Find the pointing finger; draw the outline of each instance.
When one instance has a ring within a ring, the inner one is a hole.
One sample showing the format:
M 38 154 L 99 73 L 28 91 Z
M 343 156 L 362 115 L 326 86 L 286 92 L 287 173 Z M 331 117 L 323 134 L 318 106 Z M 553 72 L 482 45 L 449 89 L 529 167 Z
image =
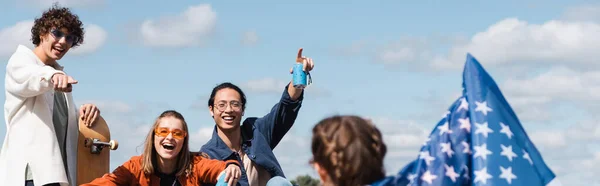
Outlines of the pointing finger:
M 303 48 L 300 48 L 298 52 L 298 53 L 297 57 L 296 62 L 302 62 L 302 56 Z
M 76 79 L 70 76 L 68 76 L 67 80 L 68 78 L 68 83 L 73 84 L 77 84 L 77 82 L 79 81 L 75 80 Z

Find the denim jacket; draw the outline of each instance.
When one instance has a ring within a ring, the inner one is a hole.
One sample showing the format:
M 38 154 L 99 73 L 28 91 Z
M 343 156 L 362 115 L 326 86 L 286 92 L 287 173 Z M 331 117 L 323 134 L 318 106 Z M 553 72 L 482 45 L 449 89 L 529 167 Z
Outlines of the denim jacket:
M 262 117 L 252 117 L 246 118 L 241 126 L 242 149 L 252 161 L 263 168 L 270 173 L 271 177 L 278 176 L 285 177 L 281 167 L 278 161 L 272 151 L 278 144 L 284 136 L 290 129 L 293 125 L 297 117 L 303 99 L 304 91 L 296 101 L 291 99 L 286 86 L 279 102 L 274 105 L 269 113 Z M 207 153 L 212 159 L 227 160 L 236 159 L 242 166 L 243 163 L 239 155 L 228 147 L 217 134 L 216 124 L 212 137 L 206 144 L 201 147 L 200 151 Z M 249 185 L 245 169 L 241 168 L 242 173 L 238 183 L 241 185 Z

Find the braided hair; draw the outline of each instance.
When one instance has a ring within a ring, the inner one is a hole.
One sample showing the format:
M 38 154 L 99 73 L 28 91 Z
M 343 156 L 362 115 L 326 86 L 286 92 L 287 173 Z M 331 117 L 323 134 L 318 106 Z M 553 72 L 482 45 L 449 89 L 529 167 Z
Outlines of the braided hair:
M 341 116 L 338 115 L 323 119 L 313 128 L 312 147 L 312 151 L 313 157 L 310 163 L 317 163 L 321 168 L 325 169 L 329 177 L 328 183 L 324 183 L 324 185 L 339 185 L 352 186 L 369 184 L 385 177 L 385 172 L 383 164 L 383 160 L 387 150 L 382 138 L 380 131 L 370 122 L 360 117 L 351 115 Z

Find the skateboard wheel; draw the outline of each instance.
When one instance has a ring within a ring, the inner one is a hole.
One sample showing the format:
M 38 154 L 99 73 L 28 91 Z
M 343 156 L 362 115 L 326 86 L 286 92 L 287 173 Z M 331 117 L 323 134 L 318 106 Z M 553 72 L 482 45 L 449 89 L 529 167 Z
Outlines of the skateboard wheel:
M 114 140 L 110 140 L 109 145 L 110 143 L 110 149 L 112 150 L 116 150 L 118 147 L 118 142 Z

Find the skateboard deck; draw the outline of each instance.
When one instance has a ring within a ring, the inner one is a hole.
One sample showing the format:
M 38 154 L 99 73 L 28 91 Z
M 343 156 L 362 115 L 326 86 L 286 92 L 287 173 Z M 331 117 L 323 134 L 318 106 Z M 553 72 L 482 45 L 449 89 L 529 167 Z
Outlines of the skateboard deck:
M 94 124 L 89 128 L 83 124 L 83 120 L 79 119 L 79 133 L 78 142 L 77 165 L 77 185 L 88 183 L 95 179 L 100 177 L 109 172 L 110 160 L 110 150 L 116 150 L 118 146 L 118 142 L 111 140 L 109 127 L 104 119 L 99 115 Z

